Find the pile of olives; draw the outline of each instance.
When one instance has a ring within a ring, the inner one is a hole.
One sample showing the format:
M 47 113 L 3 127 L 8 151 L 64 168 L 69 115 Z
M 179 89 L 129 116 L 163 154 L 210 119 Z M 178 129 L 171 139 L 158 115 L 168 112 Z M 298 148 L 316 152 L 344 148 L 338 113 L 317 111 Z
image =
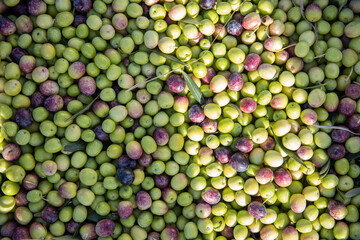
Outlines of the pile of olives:
M 278 240 L 360 239 L 359 209 L 360 205 L 360 0 L 28 0 L 0 0 L 0 154 L 0 240 L 36 239 L 167 240 L 187 239 L 206 240 Z

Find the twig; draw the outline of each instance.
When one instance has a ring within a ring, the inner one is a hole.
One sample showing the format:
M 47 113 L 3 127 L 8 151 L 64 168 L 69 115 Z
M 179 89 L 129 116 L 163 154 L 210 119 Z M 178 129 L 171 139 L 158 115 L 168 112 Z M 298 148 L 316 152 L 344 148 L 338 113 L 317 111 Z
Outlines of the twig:
M 304 11 L 304 5 L 303 0 L 300 0 L 300 8 L 301 14 L 305 21 L 306 21 L 311 25 L 314 30 L 317 48 L 320 50 L 321 49 L 318 44 L 318 36 L 316 24 L 315 25 L 310 22 L 305 16 Z
M 336 126 L 327 126 L 315 125 L 311 125 L 314 127 L 322 129 L 334 129 L 346 131 L 351 133 L 351 134 L 359 136 L 360 134 L 360 133 L 356 133 L 344 127 Z

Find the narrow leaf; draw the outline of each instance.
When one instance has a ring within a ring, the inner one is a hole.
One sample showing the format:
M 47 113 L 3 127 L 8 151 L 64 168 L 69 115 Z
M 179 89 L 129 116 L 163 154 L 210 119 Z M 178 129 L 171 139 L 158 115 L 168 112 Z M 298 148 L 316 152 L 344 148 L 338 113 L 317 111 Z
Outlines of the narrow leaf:
M 1 129 L 1 133 L 3 137 L 6 141 L 10 142 L 11 140 L 7 134 L 5 129 L 2 125 L 0 131 Z
M 345 155 L 345 158 L 349 160 L 349 161 L 354 160 L 360 159 L 360 152 L 358 153 L 354 153 Z
M 175 62 L 177 63 L 185 66 L 186 64 L 181 61 L 175 57 L 171 55 L 163 54 L 162 52 L 155 50 L 153 52 L 165 58 L 170 61 Z
M 331 117 L 331 121 L 333 125 L 335 124 L 339 115 L 339 111 L 335 111 L 337 112 L 334 112 L 330 115 L 333 115 Z
M 85 149 L 86 147 L 87 146 L 83 143 L 79 142 L 74 142 L 76 143 L 72 143 L 65 145 L 63 150 L 66 152 L 70 152 L 70 153 L 78 151 L 81 151 Z
M 234 108 L 235 108 L 238 112 L 242 123 L 243 121 L 243 114 L 241 110 L 237 105 L 231 103 L 226 105 Z
M 59 208 L 59 211 L 65 207 L 71 204 L 72 200 L 73 199 L 67 199 L 63 205 Z
M 183 18 L 185 19 L 180 20 L 181 22 L 191 24 L 197 25 L 201 25 L 201 23 L 197 20 L 193 18 L 187 17 Z
M 301 159 L 292 151 L 291 151 L 284 147 L 284 146 L 278 136 L 275 135 L 271 126 L 269 126 L 270 129 L 272 133 L 275 140 L 275 141 L 279 146 L 289 157 L 293 159 L 299 163 L 307 169 L 307 167 Z
M 283 68 L 282 66 L 278 72 L 277 72 L 272 80 L 274 81 L 277 80 L 279 76 L 283 69 Z
M 343 130 L 349 132 L 354 135 L 360 135 L 360 133 L 356 133 L 352 131 L 347 128 L 338 126 L 328 126 L 316 125 L 312 125 L 313 127 L 323 129 L 334 129 Z
M 353 73 L 354 67 L 353 65 L 348 76 L 347 75 L 347 79 L 349 79 Z
M 82 225 L 83 224 L 79 224 L 76 228 L 72 236 L 74 238 L 78 237 L 80 229 Z
M 189 89 L 191 93 L 197 101 L 198 102 L 201 104 L 205 103 L 204 102 L 204 98 L 199 88 L 193 80 L 186 72 L 182 71 L 182 74 Z
M 344 8 L 348 1 L 347 0 L 343 0 L 343 1 L 338 10 L 338 13 L 340 13 L 343 8 Z M 339 2 L 341 2 L 340 0 Z
M 341 197 L 344 201 L 346 197 L 344 193 L 337 188 L 337 191 L 340 197 Z
M 330 82 L 329 80 L 328 82 L 322 84 L 314 85 L 314 86 L 299 88 L 301 89 L 305 89 L 303 90 L 316 88 L 328 85 Z
M 360 186 L 359 188 L 355 188 L 351 190 L 349 190 L 349 191 L 345 193 L 345 197 L 350 198 L 354 197 L 360 194 Z
M 321 179 L 325 177 L 328 173 L 330 169 L 331 164 L 329 160 L 322 168 L 320 172 L 320 177 Z
M 81 238 L 74 237 L 71 235 L 64 235 L 66 236 L 56 237 L 50 238 L 53 240 L 80 240 Z
M 113 213 L 111 214 L 109 214 L 105 216 L 101 216 L 97 214 L 98 213 L 92 211 L 92 212 L 89 213 L 87 217 L 87 220 L 94 222 L 97 222 L 103 219 L 109 219 L 114 220 L 118 219 L 118 215 Z
M 94 102 L 99 98 L 99 95 L 93 99 L 90 103 L 81 110 L 66 120 L 64 121 L 66 122 L 74 120 L 75 118 L 89 110 Z

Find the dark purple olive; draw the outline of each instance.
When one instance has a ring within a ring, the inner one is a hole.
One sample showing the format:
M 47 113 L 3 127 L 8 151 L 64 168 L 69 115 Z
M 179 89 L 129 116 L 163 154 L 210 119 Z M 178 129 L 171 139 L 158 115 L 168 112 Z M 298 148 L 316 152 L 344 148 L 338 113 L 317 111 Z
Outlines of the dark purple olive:
M 236 152 L 236 153 L 232 155 L 230 159 L 230 163 L 231 167 L 237 171 L 238 172 L 244 172 L 249 168 L 249 164 L 248 157 L 245 153 L 240 152 Z

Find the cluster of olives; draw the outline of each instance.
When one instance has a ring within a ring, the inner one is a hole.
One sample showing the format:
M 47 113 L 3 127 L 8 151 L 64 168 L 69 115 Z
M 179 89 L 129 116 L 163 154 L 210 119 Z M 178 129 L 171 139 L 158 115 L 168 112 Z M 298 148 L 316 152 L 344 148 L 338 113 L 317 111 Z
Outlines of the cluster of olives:
M 186 239 L 227 240 L 276 240 L 360 239 L 359 207 L 360 141 L 360 0 L 340 1 L 322 0 L 16 0 L 0 0 L 0 172 L 0 239 L 59 239 L 178 240 Z

